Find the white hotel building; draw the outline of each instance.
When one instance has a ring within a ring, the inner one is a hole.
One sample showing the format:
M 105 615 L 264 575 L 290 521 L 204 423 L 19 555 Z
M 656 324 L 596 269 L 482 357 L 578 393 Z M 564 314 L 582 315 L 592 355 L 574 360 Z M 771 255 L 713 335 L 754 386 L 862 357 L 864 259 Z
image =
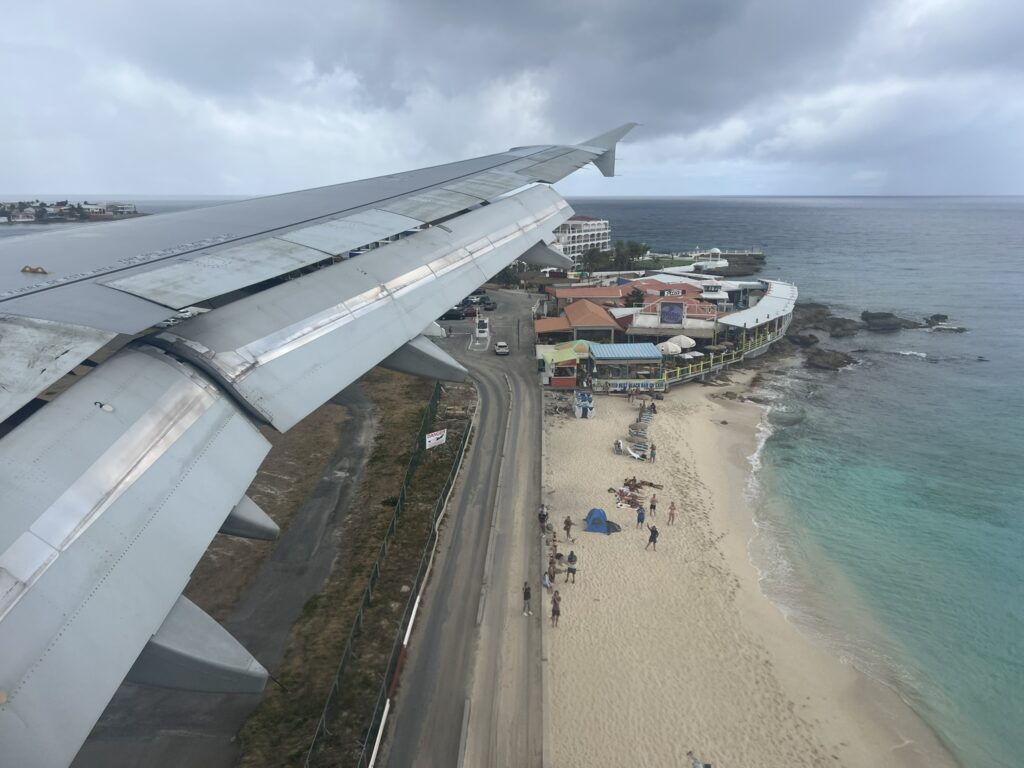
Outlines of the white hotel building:
M 555 240 L 553 244 L 559 248 L 563 254 L 573 259 L 574 263 L 578 263 L 580 257 L 588 251 L 595 248 L 602 251 L 607 251 L 611 249 L 611 231 L 609 221 L 596 219 L 588 216 L 576 215 L 554 230 Z

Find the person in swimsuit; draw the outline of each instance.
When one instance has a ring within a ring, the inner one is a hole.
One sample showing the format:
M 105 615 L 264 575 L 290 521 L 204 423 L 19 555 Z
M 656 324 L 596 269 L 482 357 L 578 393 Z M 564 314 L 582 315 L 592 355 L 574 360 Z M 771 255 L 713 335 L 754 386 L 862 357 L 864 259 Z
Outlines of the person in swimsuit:
M 643 507 L 639 506 L 637 509 L 637 528 L 642 528 L 644 524 L 645 518 L 645 512 Z
M 563 523 L 563 527 L 565 531 L 566 541 L 572 541 L 570 534 L 572 528 L 574 524 L 572 521 L 570 516 L 566 516 L 566 517 Z
M 570 551 L 567 560 L 568 567 L 567 567 L 565 583 L 568 583 L 571 575 L 572 579 L 572 583 L 575 583 L 575 578 L 577 570 L 577 566 L 578 558 L 574 551 Z
M 649 535 L 649 540 L 646 546 L 645 545 L 645 550 L 653 546 L 653 550 L 656 551 L 656 546 L 659 533 L 656 525 L 648 525 Z
M 650 516 L 652 519 L 656 517 L 657 495 L 653 493 L 649 503 L 650 512 Z
M 551 620 L 553 628 L 557 627 L 560 615 L 560 607 L 561 597 L 559 592 L 557 589 L 552 597 L 552 607 Z
M 668 516 L 668 524 L 673 525 L 675 521 L 677 512 L 676 511 L 676 506 L 674 500 L 670 504 Z

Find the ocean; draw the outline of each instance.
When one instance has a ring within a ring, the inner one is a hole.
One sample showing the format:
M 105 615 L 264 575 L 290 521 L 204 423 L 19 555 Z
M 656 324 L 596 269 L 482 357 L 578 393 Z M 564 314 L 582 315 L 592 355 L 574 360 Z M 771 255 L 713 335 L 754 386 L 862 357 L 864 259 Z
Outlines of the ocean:
M 838 316 L 859 317 L 861 310 L 889 311 L 918 320 L 931 313 L 948 313 L 951 323 L 969 328 L 962 334 L 914 330 L 831 339 L 821 332 L 822 345 L 852 353 L 860 363 L 836 374 L 798 368 L 770 379 L 762 449 L 754 458 L 753 502 L 758 530 L 750 553 L 762 576 L 762 588 L 799 627 L 846 661 L 891 686 L 924 718 L 965 766 L 1017 768 L 1024 763 L 1024 450 L 1024 198 L 606 198 L 569 200 L 577 212 L 611 220 L 613 238 L 642 240 L 660 251 L 761 246 L 768 256 L 764 275 L 798 283 L 801 299 L 827 302 Z
M 798 283 L 802 299 L 826 302 L 838 315 L 858 317 L 862 310 L 891 311 L 916 319 L 940 311 L 970 331 L 958 334 L 914 330 L 822 340 L 822 345 L 853 353 L 860 363 L 836 374 L 797 368 L 770 379 L 762 450 L 754 457 L 753 500 L 758 533 L 751 546 L 752 559 L 763 575 L 762 587 L 794 623 L 840 657 L 894 688 L 935 730 L 966 767 L 1016 768 L 1024 763 L 1024 483 L 1020 466 L 1024 453 L 1024 198 L 596 198 L 570 200 L 577 212 L 611 220 L 614 238 L 642 240 L 658 250 L 764 247 L 769 263 L 763 275 Z M 155 213 L 214 204 L 222 199 L 137 199 L 140 210 Z M 0 225 L 0 236 L 50 231 L 61 225 Z

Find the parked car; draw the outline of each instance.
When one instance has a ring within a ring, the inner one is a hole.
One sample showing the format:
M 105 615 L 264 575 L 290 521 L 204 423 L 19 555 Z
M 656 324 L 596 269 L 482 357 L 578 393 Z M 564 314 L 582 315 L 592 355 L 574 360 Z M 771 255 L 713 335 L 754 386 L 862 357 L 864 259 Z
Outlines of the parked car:
M 482 288 L 478 288 L 472 292 L 471 295 L 474 296 L 481 296 L 486 294 L 486 290 Z
M 510 354 L 508 343 L 501 341 L 495 343 L 495 354 L 501 356 Z
M 466 317 L 463 307 L 452 307 L 443 314 L 440 319 L 443 320 L 461 320 Z
M 461 308 L 464 317 L 474 317 L 478 315 L 479 311 L 477 307 L 473 305 L 469 305 Z
M 492 300 L 485 300 L 480 302 L 479 306 L 483 308 L 486 311 L 495 311 L 497 304 Z

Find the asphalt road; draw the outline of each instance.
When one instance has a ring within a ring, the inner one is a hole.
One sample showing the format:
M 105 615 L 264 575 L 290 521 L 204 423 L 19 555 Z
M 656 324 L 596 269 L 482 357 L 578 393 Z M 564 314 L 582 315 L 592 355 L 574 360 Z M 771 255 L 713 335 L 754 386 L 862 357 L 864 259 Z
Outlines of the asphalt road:
M 344 519 L 371 447 L 377 421 L 372 404 L 357 385 L 351 386 L 332 400 L 349 408 L 350 418 L 344 426 L 346 437 L 311 496 L 289 526 L 224 625 L 272 673 L 283 658 L 292 627 L 307 600 L 321 590 L 336 555 L 332 533 Z M 76 768 L 118 768 L 124 766 L 152 768 L 191 766 L 214 768 L 234 766 L 239 756 L 234 738 L 260 700 L 260 696 L 198 693 L 127 684 L 120 687 L 72 765 Z
M 495 292 L 498 310 L 483 314 L 491 320 L 491 337 L 487 343 L 472 338 L 473 320 L 442 322 L 455 333 L 440 343 L 472 372 L 481 395 L 475 433 L 450 503 L 439 549 L 410 644 L 385 748 L 386 764 L 395 768 L 459 765 L 460 747 L 464 766 L 539 766 L 541 762 L 541 718 L 540 615 L 522 616 L 521 587 L 529 579 L 539 604 L 539 555 L 535 514 L 539 504 L 540 442 L 539 423 L 540 393 L 536 380 L 530 307 L 536 299 L 520 293 Z M 495 341 L 507 341 L 513 353 L 505 358 L 494 355 Z M 493 538 L 491 565 L 486 564 L 489 542 Z

